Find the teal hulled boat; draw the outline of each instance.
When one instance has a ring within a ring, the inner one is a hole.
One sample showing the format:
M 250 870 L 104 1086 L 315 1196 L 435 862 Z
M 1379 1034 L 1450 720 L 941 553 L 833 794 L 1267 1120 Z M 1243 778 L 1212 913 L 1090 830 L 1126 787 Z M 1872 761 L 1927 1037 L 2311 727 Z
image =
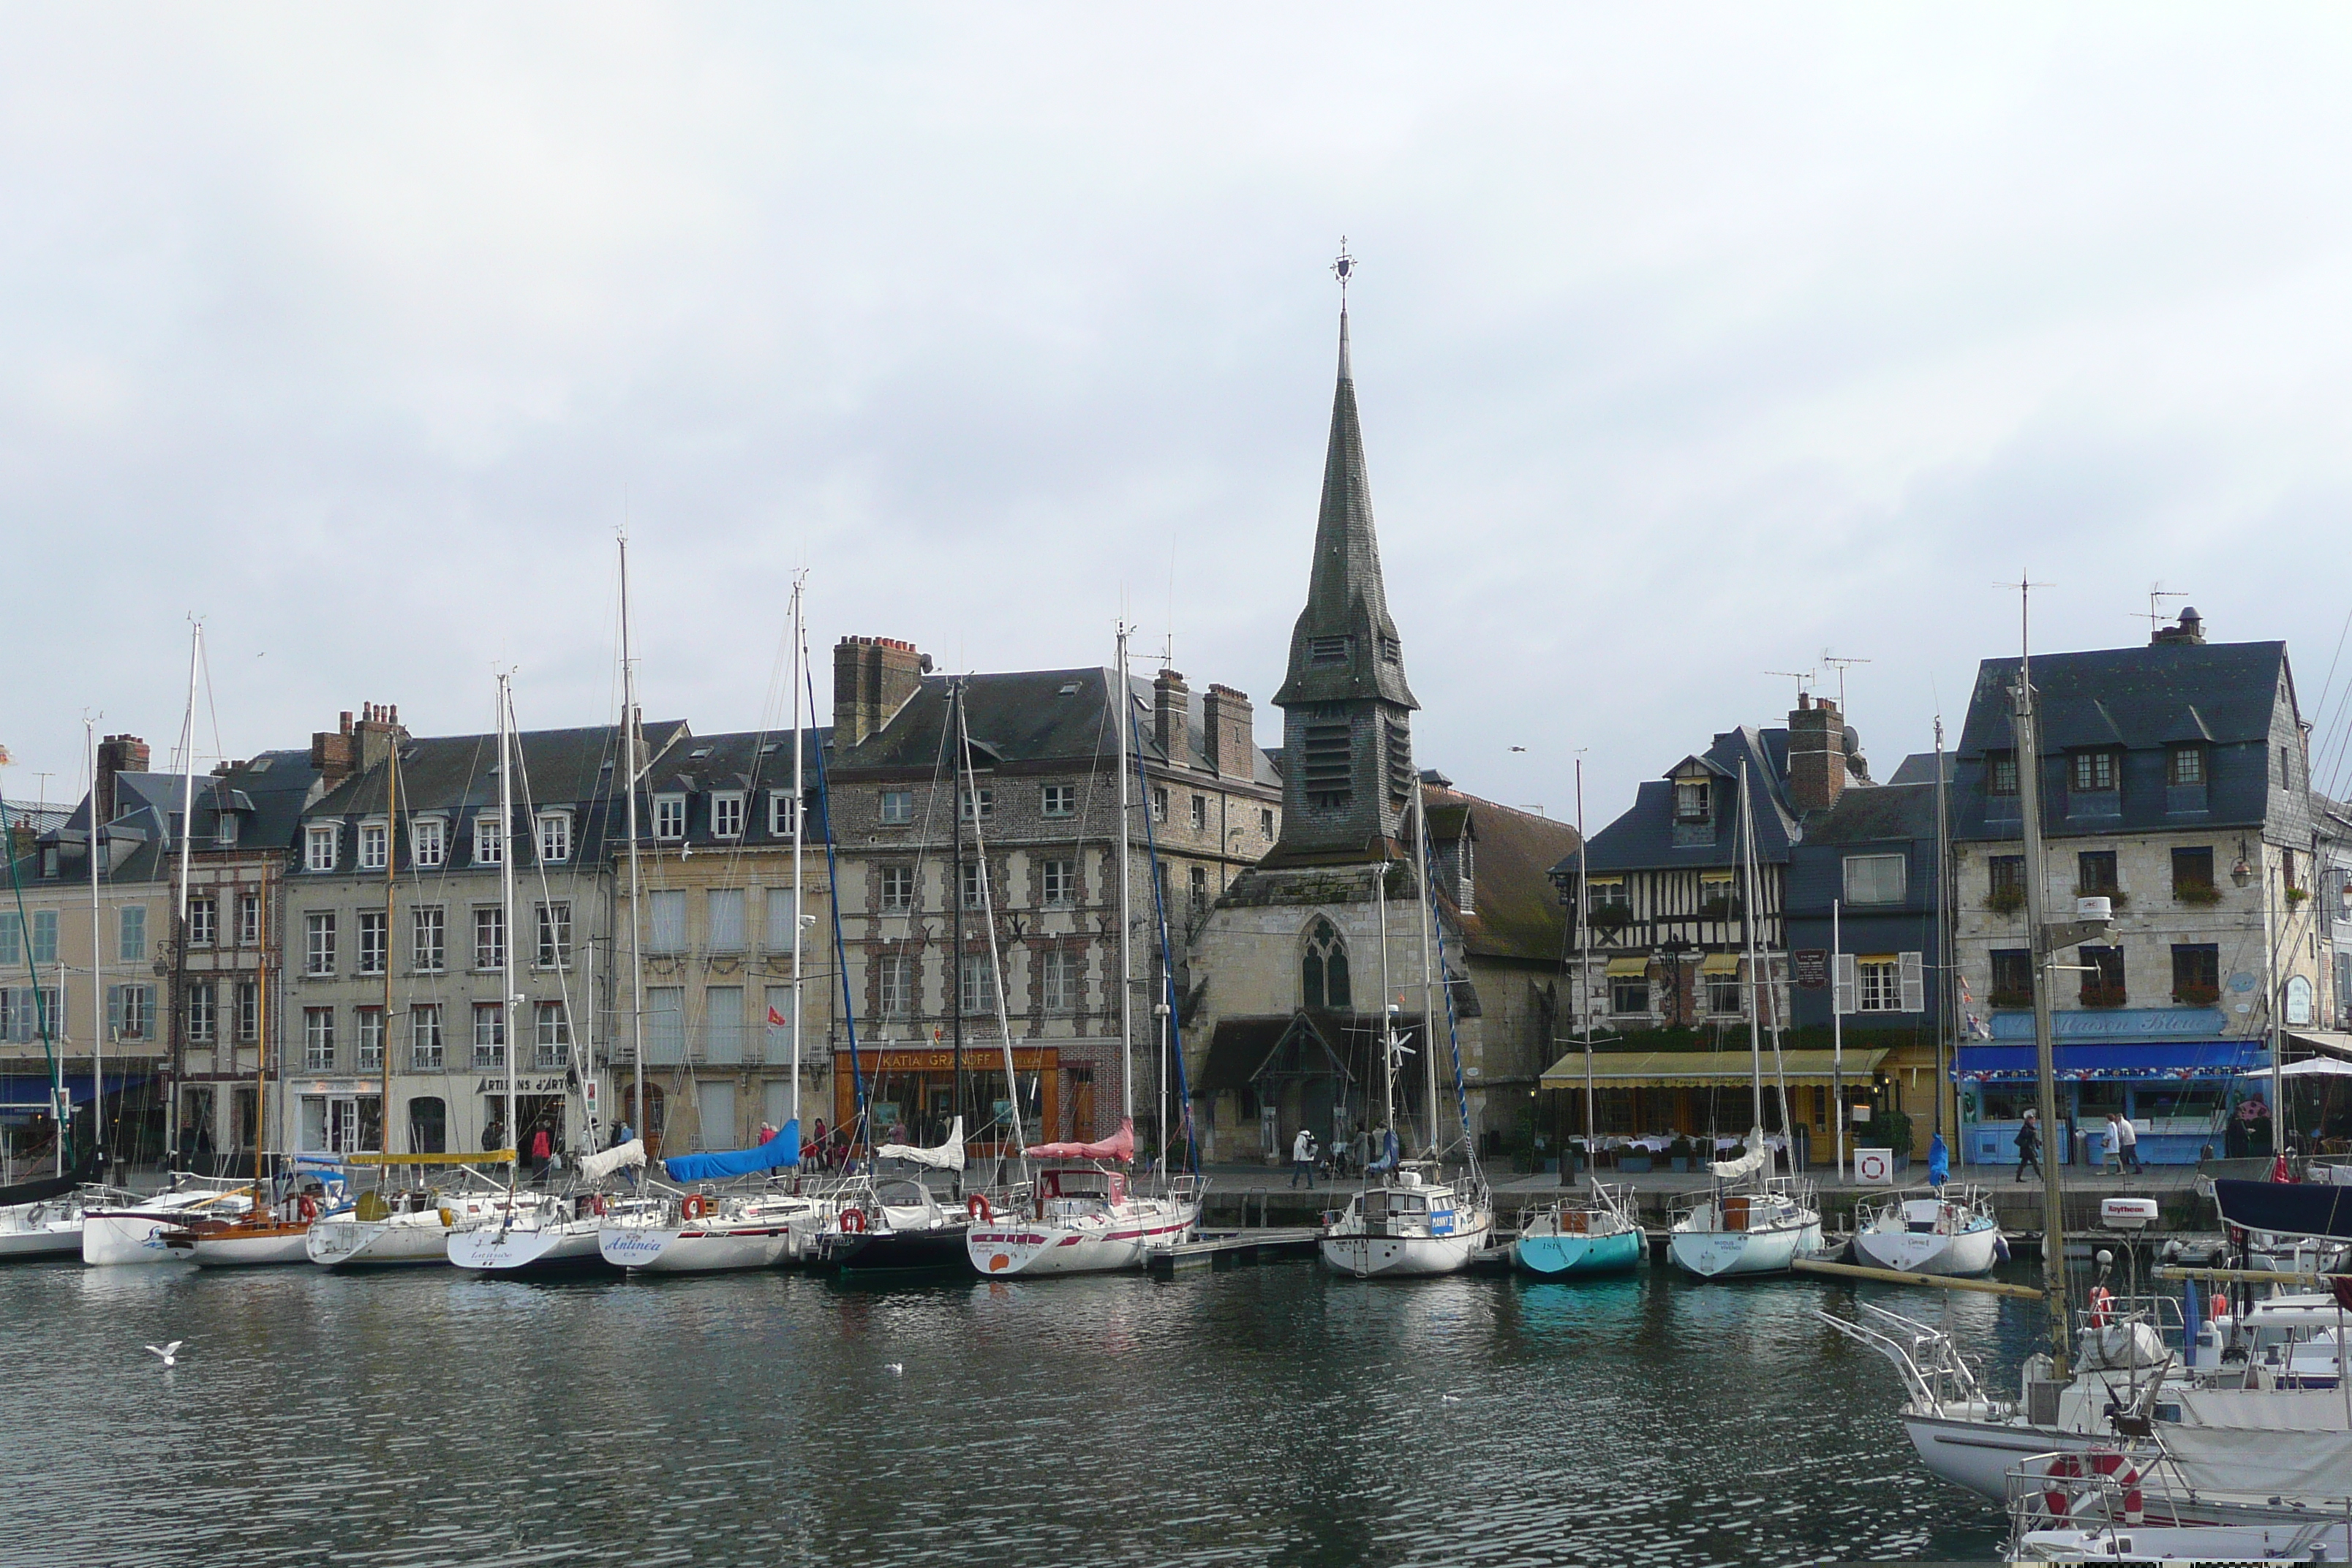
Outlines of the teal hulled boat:
M 1586 1197 L 1565 1199 L 1528 1217 L 1511 1248 L 1514 1264 L 1521 1272 L 1553 1279 L 1624 1272 L 1637 1267 L 1643 1255 L 1643 1233 L 1633 1217 L 1622 1191 L 1594 1184 Z

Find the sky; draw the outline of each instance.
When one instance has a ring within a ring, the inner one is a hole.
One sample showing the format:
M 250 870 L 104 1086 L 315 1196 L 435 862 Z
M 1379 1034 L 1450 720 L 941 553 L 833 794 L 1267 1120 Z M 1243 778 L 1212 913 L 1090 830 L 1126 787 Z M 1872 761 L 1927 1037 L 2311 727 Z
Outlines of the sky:
M 710 733 L 788 721 L 781 660 L 797 569 L 818 658 L 843 634 L 905 637 L 951 670 L 1107 664 L 1120 616 L 1137 625 L 1137 663 L 1249 691 L 1264 742 L 1307 572 L 1333 385 L 1339 237 L 1354 253 L 1353 358 L 1390 601 L 1418 698 L 1417 757 L 1486 797 L 1573 817 L 1579 760 L 1593 826 L 1722 729 L 1782 721 L 1802 673 L 1844 656 L 1848 711 L 1878 773 L 1959 729 L 1977 660 L 2015 652 L 2026 579 L 2037 652 L 2143 641 L 2152 584 L 2188 595 L 2216 640 L 2287 639 L 2324 784 L 2344 788 L 2352 440 L 2352 11 L 2318 5 L 658 6 L 422 5 L 308 7 L 12 5 L 0 73 L 0 511 L 13 577 L 0 729 L 9 799 L 79 795 L 85 724 L 148 738 L 163 767 L 183 727 L 191 616 L 205 628 L 197 762 L 299 744 L 363 702 L 393 702 L 418 733 L 486 729 L 500 668 L 526 727 L 604 723 L 618 711 L 616 533 L 628 531 L 633 634 L 645 708 Z

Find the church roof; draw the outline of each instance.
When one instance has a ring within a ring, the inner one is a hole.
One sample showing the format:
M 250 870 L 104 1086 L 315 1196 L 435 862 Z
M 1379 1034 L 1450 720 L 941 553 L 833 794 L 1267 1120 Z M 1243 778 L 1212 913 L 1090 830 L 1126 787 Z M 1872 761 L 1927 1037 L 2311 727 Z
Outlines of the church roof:
M 1549 874 L 1553 866 L 1575 855 L 1579 837 L 1570 825 L 1437 786 L 1423 785 L 1432 837 L 1437 840 L 1458 836 L 1465 822 L 1474 844 L 1471 912 L 1459 918 L 1465 944 L 1472 956 L 1558 962 L 1562 956 L 1567 915 Z

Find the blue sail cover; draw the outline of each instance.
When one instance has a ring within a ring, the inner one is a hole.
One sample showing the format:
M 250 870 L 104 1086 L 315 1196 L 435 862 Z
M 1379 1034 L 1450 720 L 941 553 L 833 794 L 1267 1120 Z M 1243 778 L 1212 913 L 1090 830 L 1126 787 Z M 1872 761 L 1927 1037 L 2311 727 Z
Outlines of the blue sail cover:
M 795 1166 L 800 1163 L 800 1122 L 793 1118 L 771 1141 L 754 1149 L 688 1154 L 662 1160 L 663 1169 L 673 1182 L 683 1184 L 752 1174 L 777 1168 Z

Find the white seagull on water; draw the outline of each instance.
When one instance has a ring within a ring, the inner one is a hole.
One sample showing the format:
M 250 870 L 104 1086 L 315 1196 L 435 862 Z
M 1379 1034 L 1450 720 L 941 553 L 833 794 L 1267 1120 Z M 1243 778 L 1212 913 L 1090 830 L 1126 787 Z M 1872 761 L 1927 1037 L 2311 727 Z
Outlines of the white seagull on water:
M 143 1347 L 160 1358 L 163 1366 L 169 1368 L 175 1366 L 177 1352 L 185 1342 L 179 1340 L 174 1340 L 161 1347 L 150 1344 Z
M 894 1374 L 903 1374 L 903 1363 L 885 1363 L 885 1370 Z

